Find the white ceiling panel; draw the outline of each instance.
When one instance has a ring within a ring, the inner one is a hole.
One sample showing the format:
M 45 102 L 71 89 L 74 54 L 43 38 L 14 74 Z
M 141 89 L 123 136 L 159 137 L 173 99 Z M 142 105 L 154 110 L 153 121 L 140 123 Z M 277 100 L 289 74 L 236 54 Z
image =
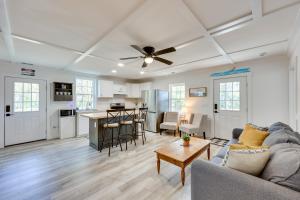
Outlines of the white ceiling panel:
M 8 60 L 6 61 L 10 60 L 10 59 L 7 48 L 6 48 L 2 34 L 0 32 L 0 59 L 4 60 Z
M 115 76 L 130 77 L 128 76 L 135 77 L 139 75 L 139 71 L 135 69 L 131 69 L 130 67 L 126 66 L 122 68 L 110 62 L 106 61 L 102 59 L 91 57 L 87 57 L 81 61 L 70 68 L 74 71 L 99 75 Z M 117 70 L 117 73 L 112 73 L 112 70 Z
M 251 0 L 219 0 L 184 0 L 189 6 L 201 21 L 205 27 L 209 29 L 223 24 L 227 22 L 231 21 L 243 16 L 251 14 L 251 6 L 250 2 Z
M 300 3 L 300 0 L 263 0 L 263 12 L 264 14 L 280 9 L 290 5 L 292 5 L 296 3 Z
M 259 58 L 262 56 L 267 56 L 284 54 L 286 53 L 287 47 L 288 42 L 286 41 L 287 42 L 282 42 L 275 44 L 247 50 L 230 54 L 230 56 L 234 61 L 235 62 L 240 62 L 255 59 Z M 261 55 L 261 54 L 265 54 L 266 55 Z
M 128 20 L 112 33 L 105 38 L 104 39 L 93 54 L 106 57 L 112 59 L 118 59 L 121 57 L 126 57 L 140 54 L 129 46 L 131 45 L 138 45 L 142 47 L 147 46 L 153 46 L 157 49 L 161 49 L 180 44 L 203 35 L 203 32 L 200 32 L 197 20 L 192 17 L 188 10 L 182 9 L 183 3 L 181 0 L 152 0 L 147 2 L 149 6 L 144 6 L 137 14 L 128 18 Z
M 16 0 L 7 1 L 11 24 L 13 33 L 18 35 L 52 43 L 63 46 L 82 51 L 85 50 L 93 44 L 104 34 L 118 23 L 136 8 L 140 4 L 144 2 L 141 0 L 132 0 L 128 1 L 112 0 L 92 0 L 88 1 L 76 0 L 28 0 L 24 1 Z
M 219 66 L 221 65 L 228 64 L 228 60 L 221 56 L 218 56 L 218 57 L 207 59 L 200 61 L 194 62 L 184 65 L 176 66 L 172 68 L 162 69 L 164 70 L 158 70 L 148 75 L 154 76 L 158 76 L 169 75 L 173 73 L 180 73 L 182 72 L 194 70 L 204 68 Z
M 21 62 L 31 63 L 32 64 L 58 68 L 63 67 L 67 65 L 79 55 L 74 52 L 65 50 L 57 48 L 43 44 L 37 44 L 25 41 L 18 39 L 14 39 L 14 43 L 16 55 L 16 61 Z
M 270 43 L 286 40 L 290 35 L 299 7 L 300 6 L 295 6 L 290 8 L 279 11 L 275 13 L 270 14 L 255 22 L 253 22 L 247 26 L 220 36 L 215 37 L 217 40 L 225 50 L 228 53 L 234 52 L 240 50 L 254 47 L 259 46 Z

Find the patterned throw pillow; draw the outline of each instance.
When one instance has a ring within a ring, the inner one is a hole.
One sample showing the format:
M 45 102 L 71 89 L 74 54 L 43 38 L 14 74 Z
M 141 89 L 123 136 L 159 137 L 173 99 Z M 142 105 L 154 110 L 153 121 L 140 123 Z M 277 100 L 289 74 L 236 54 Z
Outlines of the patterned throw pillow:
M 234 169 L 251 175 L 257 176 L 261 173 L 269 159 L 270 155 L 269 148 L 265 146 L 263 147 L 246 146 L 244 145 L 236 144 L 230 146 L 223 160 L 223 161 L 222 165 L 226 167 Z

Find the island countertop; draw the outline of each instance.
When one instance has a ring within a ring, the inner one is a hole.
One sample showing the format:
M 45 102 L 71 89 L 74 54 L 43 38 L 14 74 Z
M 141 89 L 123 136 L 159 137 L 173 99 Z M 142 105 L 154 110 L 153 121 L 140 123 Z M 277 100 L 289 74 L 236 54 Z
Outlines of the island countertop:
M 80 116 L 87 117 L 87 118 L 96 120 L 99 119 L 103 119 L 107 118 L 107 113 L 105 112 L 98 112 L 94 113 L 86 113 L 80 114 Z M 136 114 L 138 114 L 138 109 L 136 109 Z M 120 115 L 123 116 L 123 113 Z

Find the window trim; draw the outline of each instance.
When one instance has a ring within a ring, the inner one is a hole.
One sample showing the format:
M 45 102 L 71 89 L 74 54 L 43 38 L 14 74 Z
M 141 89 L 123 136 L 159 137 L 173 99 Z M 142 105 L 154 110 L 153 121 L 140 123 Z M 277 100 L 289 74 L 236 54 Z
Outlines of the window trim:
M 182 83 L 170 83 L 169 86 L 169 111 L 174 112 L 182 112 L 180 111 L 173 111 L 172 108 L 172 87 L 180 86 L 184 86 L 184 103 L 186 100 L 186 87 L 185 82 L 180 82 Z
M 75 106 L 77 110 L 77 91 L 76 93 L 77 85 L 77 81 L 78 79 L 83 80 L 87 80 L 92 81 L 93 85 L 93 104 L 91 108 L 91 109 L 95 109 L 96 108 L 97 98 L 97 86 L 96 88 L 97 84 L 96 79 L 87 77 L 76 77 L 75 80 L 75 85 L 74 83 L 75 87 L 74 89 L 75 93 L 74 91 L 75 97 Z M 78 110 L 87 110 L 85 109 L 79 109 L 78 107 Z

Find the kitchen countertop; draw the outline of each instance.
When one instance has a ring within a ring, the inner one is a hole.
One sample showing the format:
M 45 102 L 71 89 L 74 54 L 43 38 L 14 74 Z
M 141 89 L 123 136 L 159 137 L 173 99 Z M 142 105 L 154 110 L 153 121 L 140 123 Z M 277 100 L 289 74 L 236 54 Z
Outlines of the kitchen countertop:
M 102 111 L 103 112 L 89 113 L 85 113 L 79 115 L 85 117 L 92 119 L 103 119 L 107 117 L 107 113 Z M 136 109 L 136 114 L 138 114 L 137 111 L 138 113 L 138 109 Z M 123 116 L 122 114 L 121 116 Z

